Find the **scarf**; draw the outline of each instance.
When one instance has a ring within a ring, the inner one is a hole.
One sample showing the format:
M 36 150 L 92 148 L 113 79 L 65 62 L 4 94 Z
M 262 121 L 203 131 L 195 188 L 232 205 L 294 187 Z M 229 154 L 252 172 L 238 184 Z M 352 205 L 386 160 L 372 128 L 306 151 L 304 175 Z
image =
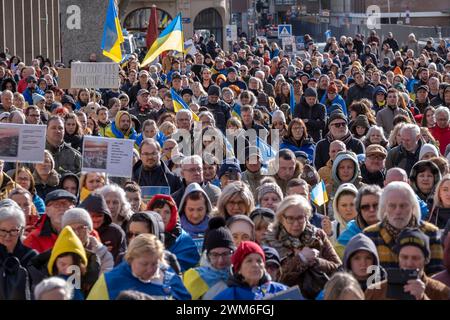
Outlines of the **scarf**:
M 111 130 L 115 137 L 119 139 L 123 139 L 125 138 L 125 134 L 120 130 L 116 127 L 115 120 L 111 125 Z M 136 140 L 137 136 L 137 134 L 134 128 L 129 128 L 131 129 L 127 132 L 128 134 L 128 139 Z
M 339 139 L 334 138 L 330 132 L 327 133 L 326 137 L 330 143 L 336 140 L 340 140 L 341 141 L 345 144 L 347 145 L 353 137 L 350 131 L 348 131 L 346 135 L 343 137 Z
M 182 229 L 186 231 L 191 237 L 196 238 L 202 234 L 204 234 L 208 226 L 209 219 L 208 215 L 205 215 L 204 219 L 199 224 L 195 225 L 190 222 L 187 218 L 185 214 L 182 214 L 180 218 L 181 224 Z
M 281 224 L 276 227 L 273 233 L 268 234 L 265 240 L 266 240 L 267 244 L 275 249 L 279 252 L 281 260 L 293 254 L 294 249 L 298 249 L 300 250 L 305 247 L 313 248 L 320 251 L 323 246 L 322 240 L 316 236 L 316 227 L 309 223 L 306 223 L 305 229 L 299 237 L 294 237 L 289 234 Z
M 418 226 L 416 218 L 413 216 L 412 218 L 406 226 L 402 229 L 399 229 L 395 227 L 390 224 L 387 218 L 384 219 L 383 222 L 385 228 L 389 234 L 393 239 L 396 242 L 399 235 L 403 229 Z
M 204 261 L 203 265 L 195 269 L 208 286 L 210 288 L 214 286 L 218 282 L 222 281 L 226 283 L 229 278 L 231 274 L 231 268 L 219 269 L 214 268 L 208 261 Z

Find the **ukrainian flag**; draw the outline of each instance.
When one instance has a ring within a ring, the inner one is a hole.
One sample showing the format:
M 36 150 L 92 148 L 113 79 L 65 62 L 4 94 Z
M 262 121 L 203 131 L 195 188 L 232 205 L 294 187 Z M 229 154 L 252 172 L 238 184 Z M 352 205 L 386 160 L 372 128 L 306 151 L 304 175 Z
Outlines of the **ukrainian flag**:
M 198 122 L 199 121 L 200 121 L 199 117 L 189 108 L 181 97 L 177 94 L 173 88 L 171 88 L 171 94 L 173 102 L 174 110 L 176 114 L 179 110 L 186 109 L 190 111 L 192 115 L 194 120 Z
M 101 47 L 103 51 L 103 55 L 109 58 L 113 61 L 118 63 L 122 61 L 122 54 L 121 45 L 124 41 L 122 30 L 114 0 L 110 0 L 105 22 L 102 43 Z
M 162 32 L 150 48 L 141 65 L 141 67 L 144 67 L 155 60 L 159 55 L 165 51 L 174 50 L 179 52 L 183 52 L 184 38 L 182 28 L 181 14 L 178 14 L 177 16 Z
M 321 206 L 327 202 L 329 201 L 324 181 L 323 180 L 319 183 L 312 189 L 311 194 L 311 199 L 316 205 Z

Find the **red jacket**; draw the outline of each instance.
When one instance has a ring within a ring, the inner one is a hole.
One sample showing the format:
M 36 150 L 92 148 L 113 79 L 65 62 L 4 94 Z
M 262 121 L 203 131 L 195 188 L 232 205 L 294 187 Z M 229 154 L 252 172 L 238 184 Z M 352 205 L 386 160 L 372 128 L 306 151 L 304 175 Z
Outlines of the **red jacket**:
M 56 241 L 58 234 L 52 229 L 50 220 L 48 219 L 47 215 L 43 215 L 39 224 L 37 228 L 31 232 L 23 242 L 24 245 L 35 250 L 39 253 L 42 253 L 50 249 L 52 249 Z
M 28 80 L 24 78 L 22 79 L 18 82 L 17 90 L 19 93 L 23 93 L 27 88 L 28 84 L 27 81 Z
M 448 144 L 450 144 L 450 127 L 442 128 L 441 128 L 436 125 L 434 127 L 430 128 L 430 131 L 434 138 L 439 142 L 439 147 L 441 155 L 445 155 L 445 150 Z

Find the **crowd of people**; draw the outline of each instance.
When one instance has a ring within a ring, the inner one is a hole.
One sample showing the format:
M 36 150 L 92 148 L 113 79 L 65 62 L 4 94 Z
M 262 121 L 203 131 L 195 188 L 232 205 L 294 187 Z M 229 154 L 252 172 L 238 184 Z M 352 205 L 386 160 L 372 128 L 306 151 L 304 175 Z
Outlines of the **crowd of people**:
M 0 123 L 47 125 L 44 163 L 32 164 L 0 161 L 0 300 L 114 300 L 118 299 L 235 300 L 263 300 L 298 285 L 300 298 L 321 300 L 450 299 L 450 46 L 443 39 L 435 44 L 432 38 L 422 49 L 412 33 L 401 45 L 391 32 L 384 40 L 373 31 L 369 36 L 329 38 L 322 53 L 309 35 L 305 35 L 305 51 L 300 56 L 287 56 L 279 46 L 264 39 L 249 41 L 243 37 L 225 52 L 213 38 L 193 37 L 197 53 L 186 56 L 167 51 L 158 62 L 142 69 L 135 55 L 121 65 L 119 89 L 59 89 L 58 67 L 40 55 L 27 65 L 19 57 L 0 53 Z M 104 172 L 82 172 L 83 139 L 86 135 L 135 140 L 131 178 L 110 177 Z M 313 189 L 324 182 L 327 201 L 319 206 Z M 171 91 L 180 96 L 188 108 L 177 110 Z M 268 157 L 263 146 L 274 148 L 276 152 Z M 95 54 L 88 61 L 96 62 Z

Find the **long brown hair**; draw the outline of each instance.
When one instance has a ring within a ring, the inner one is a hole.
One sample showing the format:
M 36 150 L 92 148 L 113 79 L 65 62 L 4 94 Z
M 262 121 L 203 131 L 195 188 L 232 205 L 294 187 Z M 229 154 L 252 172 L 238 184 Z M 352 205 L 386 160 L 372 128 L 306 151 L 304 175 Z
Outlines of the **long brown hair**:
M 292 132 L 292 128 L 294 124 L 299 124 L 302 128 L 303 135 L 302 136 L 302 141 L 307 138 L 308 138 L 308 135 L 306 126 L 302 119 L 298 118 L 295 118 L 289 123 L 287 131 L 285 138 L 293 138 Z

